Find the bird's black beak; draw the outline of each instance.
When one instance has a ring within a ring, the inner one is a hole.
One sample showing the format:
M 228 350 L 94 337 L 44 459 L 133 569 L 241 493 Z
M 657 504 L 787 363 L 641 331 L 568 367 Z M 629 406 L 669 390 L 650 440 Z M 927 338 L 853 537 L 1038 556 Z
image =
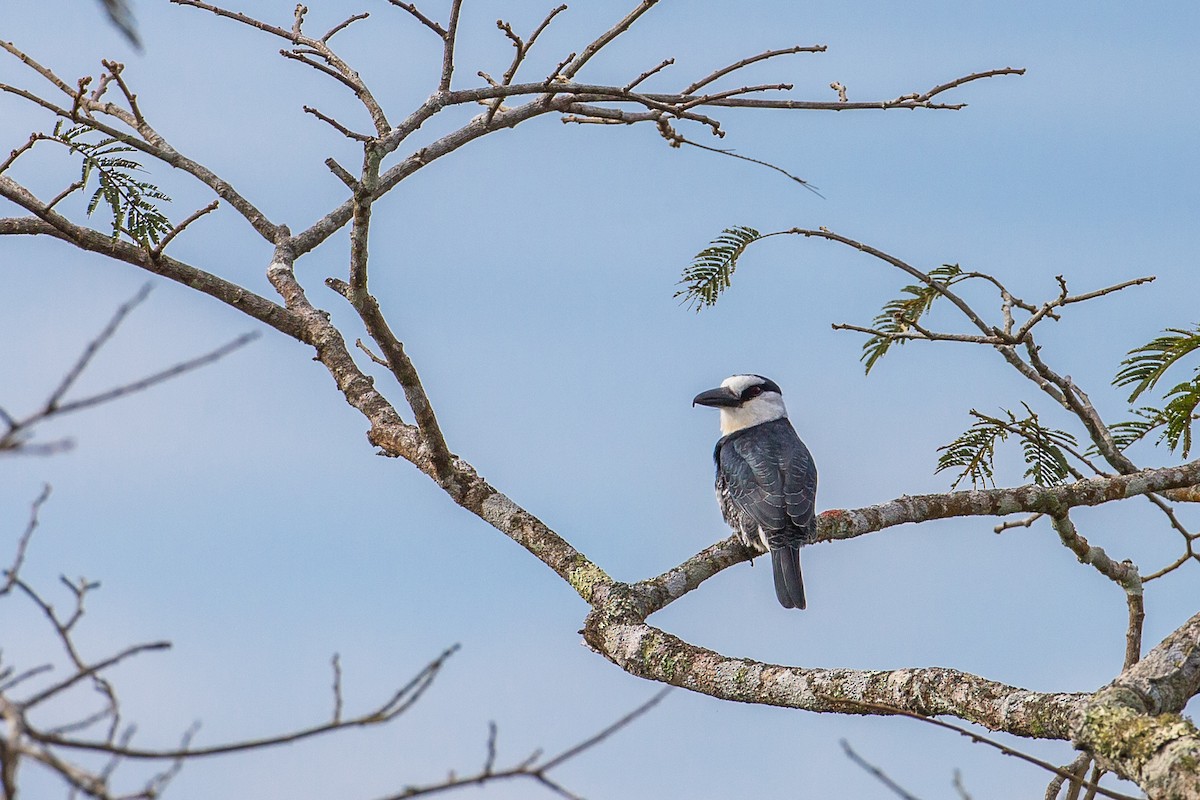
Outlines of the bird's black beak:
M 698 404 L 713 407 L 733 407 L 741 405 L 741 400 L 738 394 L 734 393 L 731 389 L 724 387 L 720 387 L 714 389 L 708 390 L 697 395 L 693 401 L 693 406 Z

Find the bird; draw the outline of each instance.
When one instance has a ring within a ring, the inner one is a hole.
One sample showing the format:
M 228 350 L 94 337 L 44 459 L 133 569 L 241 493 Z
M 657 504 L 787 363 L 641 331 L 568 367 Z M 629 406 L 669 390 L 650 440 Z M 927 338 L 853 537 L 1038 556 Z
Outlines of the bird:
M 813 542 L 816 536 L 815 503 L 818 474 L 811 454 L 789 421 L 779 385 L 758 374 L 736 374 L 723 381 L 719 387 L 696 394 L 692 404 L 719 408 L 722 437 L 716 443 L 713 455 L 716 467 L 715 489 L 723 518 L 745 545 L 770 552 L 777 599 L 784 608 L 806 609 L 806 600 L 800 562 L 800 547 Z

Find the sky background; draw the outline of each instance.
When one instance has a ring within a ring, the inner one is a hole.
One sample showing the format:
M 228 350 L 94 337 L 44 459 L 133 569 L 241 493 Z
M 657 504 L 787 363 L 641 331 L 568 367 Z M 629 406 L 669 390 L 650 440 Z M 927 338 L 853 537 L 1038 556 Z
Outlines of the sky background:
M 452 450 L 621 581 L 655 576 L 727 534 L 711 492 L 716 415 L 690 398 L 734 372 L 760 372 L 776 380 L 822 474 L 818 509 L 852 508 L 949 488 L 953 476 L 934 473 L 938 448 L 970 425 L 969 408 L 994 413 L 1027 401 L 1056 428 L 1073 424 L 988 349 L 908 344 L 863 377 L 859 334 L 831 330 L 831 322 L 865 324 L 908 281 L 882 264 L 832 244 L 778 236 L 751 249 L 721 304 L 697 316 L 672 299 L 681 269 L 726 225 L 828 227 L 929 269 L 946 262 L 992 273 L 1030 302 L 1053 297 L 1059 273 L 1079 292 L 1152 273 L 1157 282 L 1083 305 L 1040 329 L 1045 359 L 1086 389 L 1110 422 L 1126 418 L 1123 394 L 1107 387 L 1123 354 L 1167 327 L 1195 324 L 1200 170 L 1196 156 L 1200 7 L 1188 3 L 662 2 L 580 76 L 620 86 L 669 56 L 677 63 L 646 88 L 671 91 L 720 66 L 770 48 L 826 43 L 830 52 L 767 62 L 732 83 L 792 81 L 799 99 L 833 99 L 832 80 L 847 85 L 851 100 L 887 99 L 987 68 L 1026 67 L 1027 75 L 975 82 L 945 98 L 971 104 L 964 111 L 721 112 L 728 137 L 689 136 L 777 164 L 821 187 L 821 198 L 766 169 L 692 149 L 670 150 L 651 127 L 566 126 L 548 117 L 485 138 L 419 172 L 375 207 L 371 285 L 421 373 Z M 0 531 L 11 549 L 44 482 L 54 485 L 23 573 L 59 600 L 58 574 L 102 580 L 78 638 L 95 659 L 138 641 L 170 638 L 174 649 L 128 662 L 112 673 L 141 746 L 170 746 L 198 719 L 197 745 L 266 735 L 328 718 L 331 653 L 341 653 L 348 714 L 380 702 L 449 644 L 463 644 L 425 699 L 393 725 L 187 766 L 168 797 L 375 797 L 481 765 L 489 719 L 499 724 L 500 765 L 572 746 L 656 692 L 580 645 L 585 604 L 538 560 L 454 504 L 406 462 L 375 457 L 363 425 L 304 346 L 269 331 L 223 362 L 115 404 L 43 426 L 39 438 L 73 437 L 70 454 L 0 461 Z M 1094 690 L 1120 671 L 1125 617 L 1122 592 L 1063 549 L 1047 523 L 994 536 L 990 518 L 903 527 L 805 551 L 807 612 L 779 608 L 764 564 L 731 568 L 652 618 L 652 624 L 727 655 L 812 667 L 897 668 L 940 664 L 1038 691 Z M 300 109 L 306 103 L 362 129 L 366 119 L 344 87 L 277 54 L 278 40 L 200 11 L 144 0 L 133 6 L 146 51 L 134 54 L 94 3 L 45 0 L 7 4 L 0 33 L 70 82 L 116 57 L 150 121 L 177 148 L 227 178 L 273 219 L 302 230 L 345 198 L 323 159 L 356 166 L 355 147 Z M 887 790 L 842 756 L 840 738 L 921 798 L 951 798 L 954 769 L 975 798 L 1040 797 L 1050 775 L 916 720 L 845 717 L 736 705 L 676 690 L 649 716 L 554 774 L 584 797 L 889 797 Z M 258 324 L 203 295 L 54 241 L 0 240 L 0 405 L 17 415 L 34 410 L 116 308 L 149 279 L 155 289 L 78 384 L 79 397 L 203 353 Z M 426 29 L 386 2 L 358 4 L 310 2 L 308 31 L 318 33 L 363 9 L 372 15 L 333 40 L 397 121 L 436 86 L 441 43 Z M 178 257 L 266 294 L 269 247 L 227 208 L 194 225 L 171 247 Z M 1144 502 L 1077 512 L 1083 535 L 1149 573 L 1178 556 L 1182 542 Z M 478 86 L 477 70 L 503 74 L 512 50 L 493 23 L 499 15 L 527 34 L 550 5 L 465 3 L 455 87 Z M 541 77 L 634 5 L 609 2 L 572 6 L 540 39 L 524 74 Z M 1195 564 L 1148 587 L 1145 645 L 1152 646 L 1196 611 L 1200 588 Z M 28 605 L 0 602 L 4 662 L 30 667 L 55 653 L 45 624 Z M 346 274 L 345 230 L 300 262 L 296 273 L 353 340 L 359 329 L 322 279 Z M 12 173 L 50 198 L 79 170 L 64 153 L 41 147 Z M 11 96 L 0 97 L 3 151 L 54 122 Z M 149 176 L 176 200 L 167 211 L 175 222 L 212 199 L 204 188 L 156 165 Z M 244 0 L 236 8 L 288 27 L 291 3 Z M 0 82 L 41 89 L 39 78 L 5 55 Z M 538 796 L 538 787 L 511 783 L 468 792 L 492 799 Z M 477 114 L 464 108 L 413 136 L 413 148 Z M 1016 743 L 1058 764 L 1074 758 L 1067 743 Z M 1132 451 L 1140 466 L 1176 463 L 1179 457 L 1146 444 Z M 1017 451 L 1000 455 L 999 482 L 1022 483 Z M 49 785 L 27 766 L 27 796 L 45 796 Z M 932 326 L 962 330 L 949 309 L 934 309 Z M 420 8 L 440 20 L 447 4 L 428 0 Z M 991 296 L 968 293 L 994 316 Z

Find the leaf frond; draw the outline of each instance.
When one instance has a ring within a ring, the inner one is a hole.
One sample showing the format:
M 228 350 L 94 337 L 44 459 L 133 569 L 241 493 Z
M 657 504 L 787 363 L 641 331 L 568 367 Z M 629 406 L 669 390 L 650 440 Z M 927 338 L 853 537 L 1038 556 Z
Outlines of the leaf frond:
M 721 293 L 731 285 L 731 278 L 737 266 L 738 259 L 749 245 L 762 237 L 758 230 L 745 226 L 735 226 L 726 229 L 703 250 L 694 257 L 691 265 L 684 269 L 679 284 L 685 286 L 673 295 L 683 298 L 682 302 L 689 308 L 697 312 L 716 303 Z
M 1160 336 L 1142 346 L 1130 351 L 1127 358 L 1121 362 L 1121 367 L 1113 381 L 1114 386 L 1135 386 L 1127 401 L 1132 403 L 1144 392 L 1154 387 L 1168 369 L 1181 358 L 1200 348 L 1200 324 L 1193 330 L 1169 328 Z
M 1192 380 L 1176 385 L 1165 396 L 1170 400 L 1161 412 L 1166 425 L 1162 437 L 1167 443 L 1170 450 L 1181 449 L 1182 458 L 1188 458 L 1193 444 L 1192 424 L 1198 417 L 1196 411 L 1200 403 L 1200 374 Z
M 88 142 L 87 134 L 95 132 L 90 126 L 81 124 L 67 129 L 60 123 L 55 126 L 52 138 L 82 157 L 80 181 L 86 189 L 95 175 L 97 184 L 87 203 L 86 212 L 89 217 L 103 204 L 111 214 L 112 238 L 116 241 L 122 234 L 144 247 L 158 244 L 172 228 L 170 221 L 153 201 L 170 202 L 170 198 L 155 185 L 136 176 L 145 172 L 141 164 L 122 154 L 138 152 L 134 148 L 111 136 Z
M 935 473 L 948 469 L 960 470 L 951 488 L 955 490 L 962 481 L 970 479 L 973 488 L 990 485 L 995 486 L 994 475 L 996 445 L 1014 435 L 1020 440 L 1024 459 L 1027 466 L 1023 476 L 1042 486 L 1050 486 L 1062 483 L 1072 474 L 1064 448 L 1075 448 L 1077 439 L 1068 432 L 1042 426 L 1035 412 L 1025 405 L 1026 417 L 1018 417 L 1010 411 L 1002 409 L 1000 417 L 992 417 L 972 409 L 970 413 L 976 420 L 970 428 L 949 444 L 938 449 L 939 457 Z
M 899 334 L 907 333 L 918 320 L 930 310 L 934 301 L 941 295 L 938 286 L 947 287 L 973 276 L 963 272 L 958 264 L 945 264 L 928 273 L 932 283 L 906 285 L 901 290 L 901 297 L 888 301 L 873 321 L 872 327 L 882 333 L 871 337 L 863 344 L 860 360 L 864 362 L 865 372 L 869 374 L 872 368 L 889 350 L 893 344 L 902 344 L 907 340 L 893 337 Z

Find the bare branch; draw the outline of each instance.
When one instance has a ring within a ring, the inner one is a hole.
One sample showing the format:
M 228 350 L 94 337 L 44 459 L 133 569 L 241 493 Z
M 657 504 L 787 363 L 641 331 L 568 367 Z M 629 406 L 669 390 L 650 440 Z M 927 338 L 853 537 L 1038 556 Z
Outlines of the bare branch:
M 78 400 L 58 406 L 57 413 L 64 414 L 101 404 L 145 389 L 218 360 L 258 338 L 259 332 L 254 331 L 237 337 L 231 341 L 203 355 L 180 363 L 139 380 Z
M 12 565 L 4 573 L 5 581 L 0 590 L 0 596 L 7 595 L 11 590 L 18 579 L 20 570 L 23 565 L 28 546 L 39 523 L 39 513 L 42 507 L 49 498 L 51 491 L 50 484 L 44 484 L 42 491 L 31 505 L 29 520 L 24 531 L 19 538 Z
M 779 56 L 801 53 L 821 53 L 827 50 L 827 45 L 812 45 L 810 46 L 797 46 L 775 50 L 769 50 L 754 56 L 742 59 L 718 70 L 694 82 L 681 91 L 682 95 L 691 95 L 700 89 L 726 75 L 741 69 L 749 65 Z
M 47 211 L 52 209 L 60 202 L 68 196 L 84 187 L 84 181 L 75 181 L 48 202 L 45 207 Z
M 333 680 L 332 687 L 334 702 L 332 721 L 336 724 L 341 722 L 343 709 L 342 682 L 342 673 L 339 656 L 336 652 L 331 659 L 331 665 L 333 672 Z
M 0 174 L 5 171 L 22 155 L 29 150 L 43 137 L 36 132 L 30 134 L 29 139 L 21 146 L 11 151 L 9 156 L 2 162 L 0 162 Z
M 878 780 L 893 793 L 904 800 L 919 800 L 914 796 L 893 780 L 880 768 L 866 761 L 853 750 L 847 740 L 843 738 L 838 741 L 846 755 L 851 761 Z
M 658 65 L 644 72 L 623 87 L 623 91 L 628 92 L 647 79 L 665 68 L 675 63 L 675 58 L 669 58 L 664 60 Z
M 1052 515 L 1052 523 L 1063 544 L 1075 554 L 1081 563 L 1090 565 L 1103 575 L 1129 591 L 1136 591 L 1140 594 L 1142 582 L 1134 565 L 1128 561 L 1118 563 L 1114 561 L 1099 547 L 1091 545 L 1077 530 L 1066 511 Z
M 203 216 L 216 210 L 219 206 L 219 200 L 214 200 L 206 206 L 194 212 L 184 220 L 169 231 L 151 252 L 156 257 L 161 255 L 167 245 L 181 232 L 194 222 Z
M 1048 785 L 1044 800 L 1056 800 L 1059 793 L 1065 781 L 1070 780 L 1071 784 L 1070 792 L 1077 795 L 1083 779 L 1091 762 L 1091 756 L 1087 753 L 1081 753 L 1071 764 L 1063 767 L 1061 772 L 1055 775 Z
M 621 20 L 590 43 L 568 64 L 557 73 L 566 79 L 571 80 L 580 70 L 589 61 L 604 47 L 630 28 L 635 21 L 656 4 L 658 0 L 643 0 L 640 4 Z
M 440 37 L 444 39 L 448 32 L 438 23 L 434 21 L 420 12 L 413 3 L 402 2 L 399 0 L 388 0 L 393 5 L 399 7 L 410 13 L 414 17 L 427 27 L 434 31 Z
M 626 727 L 635 720 L 646 713 L 658 704 L 670 693 L 671 689 L 667 688 L 660 691 L 647 701 L 609 726 L 580 743 L 552 757 L 541 766 L 542 771 L 548 771 L 556 766 L 569 760 L 600 743 L 616 732 Z
M 1022 519 L 1016 520 L 1005 521 L 995 526 L 992 530 L 997 534 L 1002 533 L 1007 530 L 1019 527 L 1029 528 L 1035 522 L 1045 515 L 1041 513 L 1036 513 Z
M 0 195 L 33 212 L 43 224 L 37 224 L 28 219 L 6 220 L 7 226 L 0 226 L 0 231 L 29 235 L 45 234 L 67 241 L 81 249 L 99 253 L 173 280 L 217 299 L 300 341 L 304 341 L 304 333 L 297 320 L 288 310 L 242 287 L 205 271 L 164 255 L 158 259 L 152 259 L 143 247 L 122 241 L 114 241 L 111 236 L 71 222 L 55 212 L 46 209 L 45 205 L 20 185 L 0 174 Z
M 29 731 L 29 737 L 44 744 L 75 750 L 106 753 L 128 759 L 147 760 L 166 760 L 189 759 L 258 749 L 296 742 L 326 733 L 350 727 L 359 727 L 385 723 L 404 713 L 422 696 L 437 676 L 447 659 L 457 651 L 459 645 L 454 645 L 428 664 L 412 679 L 392 695 L 386 702 L 372 710 L 352 718 L 328 722 L 280 735 L 205 747 L 186 747 L 159 750 L 138 748 L 106 742 L 87 741 L 65 738 L 34 730 Z
M 364 143 L 373 141 L 374 137 L 356 132 L 348 128 L 337 121 L 314 108 L 304 104 L 302 108 L 304 112 L 308 113 L 327 123 L 340 133 L 348 138 Z
M 136 96 L 125 82 L 121 74 L 124 68 L 124 64 L 109 60 L 102 60 L 102 65 L 108 70 L 112 80 L 116 82 L 125 97 L 133 116 L 137 127 L 145 126 L 146 122 L 138 106 Z
M 1071 780 L 1078 780 L 1077 776 L 1069 771 L 995 741 L 962 727 L 937 719 L 897 708 L 892 708 L 882 704 L 850 701 L 850 705 L 860 706 L 884 713 L 888 712 L 925 722 L 929 724 L 959 733 L 977 743 L 981 743 L 998 750 L 1005 755 L 1014 757 Z M 1139 800 L 1128 795 L 1116 792 L 1088 781 L 1083 781 L 1084 786 L 1114 800 Z
M 369 12 L 363 12 L 352 16 L 335 26 L 319 38 L 322 42 L 326 42 L 339 32 L 355 22 L 366 19 L 370 16 Z
M 445 781 L 421 786 L 408 786 L 400 793 L 390 796 L 384 800 L 406 800 L 412 798 L 429 796 L 465 786 L 476 786 L 516 779 L 527 779 L 535 781 L 561 797 L 571 800 L 582 800 L 547 775 L 551 770 L 577 757 L 627 726 L 656 705 L 671 690 L 667 689 L 660 692 L 636 709 L 588 739 L 541 764 L 537 764 L 542 752 L 537 750 L 527 758 L 511 767 L 501 770 L 495 770 L 497 729 L 494 723 L 490 723 L 484 764 L 478 772 L 466 775 L 458 775 L 452 772 Z
M 454 67 L 454 60 L 458 22 L 462 4 L 462 0 L 452 0 L 448 22 L 447 26 L 442 35 L 444 44 L 441 76 L 439 80 L 439 91 L 445 92 L 450 90 Z
M 23 708 L 30 709 L 62 692 L 87 678 L 92 677 L 130 657 L 146 652 L 170 649 L 170 642 L 158 641 L 130 647 L 111 657 L 89 665 L 83 665 L 73 674 L 67 678 L 22 701 Z M 63 629 L 71 627 L 68 625 Z
M 695 142 L 676 133 L 668 128 L 672 134 L 668 136 L 664 132 L 664 137 L 681 145 L 685 144 L 692 147 L 756 164 L 766 167 L 781 174 L 812 192 L 818 196 L 823 197 L 818 189 L 808 181 L 793 174 L 774 164 L 761 160 L 739 154 L 729 149 L 716 148 Z

